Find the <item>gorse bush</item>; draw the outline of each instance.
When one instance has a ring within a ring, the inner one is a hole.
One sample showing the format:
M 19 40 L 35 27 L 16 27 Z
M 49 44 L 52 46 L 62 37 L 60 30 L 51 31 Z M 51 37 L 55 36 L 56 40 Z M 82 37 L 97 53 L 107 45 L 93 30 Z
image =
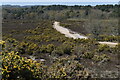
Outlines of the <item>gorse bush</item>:
M 37 44 L 30 42 L 23 42 L 19 43 L 19 45 L 17 49 L 20 54 L 26 54 L 24 53 L 29 54 L 30 54 L 30 55 L 34 53 L 37 53 L 37 51 L 39 47 Z
M 68 78 L 67 79 L 75 78 L 73 79 L 87 78 L 89 76 L 89 72 L 86 70 L 85 70 L 84 66 L 79 63 L 78 61 L 74 61 L 74 56 L 72 57 L 71 57 L 67 58 L 69 57 L 58 59 L 53 63 L 53 65 L 48 68 L 48 70 L 47 74 L 50 74 L 51 75 L 50 78 L 64 79 Z
M 50 53 L 54 50 L 55 46 L 53 44 L 49 44 L 47 45 L 42 45 L 40 48 L 40 52 L 43 53 Z
M 86 52 L 81 56 L 84 58 L 92 59 L 94 55 L 94 54 L 90 52 Z
M 23 80 L 29 80 L 38 79 L 42 79 L 43 72 L 42 63 L 39 62 L 39 63 L 30 59 L 24 58 L 25 57 L 20 57 L 16 52 L 12 51 L 13 52 L 5 53 L 7 52 L 2 52 L 3 57 L 2 60 L 3 61 L 2 64 L 2 78 L 5 79 L 9 80 L 11 79 L 18 80 L 16 79 Z
M 109 52 L 110 51 L 110 47 L 108 45 L 100 44 L 98 47 L 98 52 L 103 52 L 104 51 Z
M 2 51 L 5 47 L 5 41 L 0 40 L 0 46 L 2 47 Z
M 78 61 L 74 61 L 74 55 L 73 57 L 65 58 L 60 58 L 56 59 L 54 63 L 52 65 L 48 66 L 44 65 L 43 62 L 39 61 L 31 60 L 33 59 L 28 59 L 25 57 L 21 57 L 19 54 L 19 52 L 12 51 L 8 52 L 10 51 L 4 51 L 4 50 L 3 48 L 2 54 L 1 52 L 3 58 L 2 59 L 3 63 L 2 61 L 2 77 L 3 75 L 2 79 L 13 80 L 41 80 L 55 78 L 61 79 L 70 78 L 78 78 L 79 80 L 79 77 L 88 77 L 89 74 L 88 73 L 84 68 Z M 50 44 L 45 47 L 48 48 L 48 52 L 51 52 L 53 48 L 54 50 L 54 45 L 52 44 Z M 0 44 L 3 45 L 5 44 L 5 41 L 0 41 Z M 5 48 L 7 46 L 3 47 Z
M 98 43 L 95 39 L 75 39 L 64 37 L 66 36 L 62 34 L 53 28 L 52 25 L 53 22 L 51 21 L 42 20 L 37 22 L 36 20 L 28 21 L 27 19 L 26 22 L 25 22 L 21 20 L 17 22 L 15 19 L 15 22 L 11 23 L 13 22 L 8 23 L 9 25 L 15 23 L 15 28 L 19 22 L 22 27 L 17 26 L 18 30 L 20 28 L 24 28 L 19 31 L 20 32 L 14 33 L 15 32 L 10 33 L 11 36 L 8 35 L 8 31 L 7 34 L 2 39 L 6 41 L 0 41 L 0 45 L 2 45 L 3 64 L 3 69 L 2 73 L 3 75 L 3 79 L 11 80 L 9 79 L 18 80 L 47 80 L 55 78 L 59 79 L 64 80 L 65 78 L 76 79 L 80 80 L 80 78 L 87 78 L 89 75 L 89 70 L 91 75 L 97 75 L 97 73 L 91 73 L 91 71 L 97 70 L 101 70 L 101 72 L 104 67 L 107 71 L 108 64 L 114 66 L 111 68 L 117 68 L 113 65 L 111 64 L 116 64 L 116 61 L 115 61 L 117 54 L 114 53 L 119 53 L 118 49 L 119 45 L 115 47 L 110 47 L 106 45 L 102 45 Z M 28 23 L 36 24 L 33 26 L 33 25 L 24 26 L 23 23 L 26 24 L 24 23 L 30 24 Z M 78 25 L 82 23 L 81 21 L 75 23 L 74 22 L 76 21 L 72 22 L 74 23 L 73 25 Z M 104 62 L 105 60 L 107 64 L 102 65 L 96 65 L 103 62 Z M 26 30 L 22 30 L 27 26 L 28 27 L 29 26 Z M 79 29 L 77 26 L 73 28 Z M 80 32 L 84 29 L 80 28 Z M 8 28 L 12 28 L 13 25 Z M 100 67 L 99 66 L 103 68 L 99 69 L 98 68 Z M 69 26 L 74 27 L 71 25 L 67 25 Z M 36 29 L 34 26 L 35 26 L 37 25 Z
M 112 36 L 104 35 L 100 35 L 98 39 L 96 40 L 100 41 L 104 41 L 117 42 L 118 40 L 119 38 L 120 40 L 120 36 Z
M 63 43 L 63 44 L 55 48 L 52 52 L 52 54 L 56 55 L 60 55 L 61 56 L 65 54 L 71 55 L 70 54 L 72 53 L 73 49 L 73 45 L 65 43 Z
M 5 49 L 9 46 L 5 44 L 8 43 L 4 41 L 0 41 L 0 45 L 4 46 L 1 53 L 2 57 L 2 79 L 9 80 L 13 79 L 14 80 L 18 80 L 16 79 L 21 80 L 29 80 L 38 79 L 42 79 L 43 77 L 43 73 L 44 73 L 43 69 L 42 65 L 43 66 L 42 62 L 33 61 L 33 60 L 25 58 L 26 57 L 22 57 L 18 55 L 20 53 L 12 51 L 8 51 Z
M 103 55 L 94 55 L 94 57 L 92 59 L 97 62 L 104 60 L 105 61 L 109 61 L 110 59 L 110 57 L 105 54 L 101 54 Z

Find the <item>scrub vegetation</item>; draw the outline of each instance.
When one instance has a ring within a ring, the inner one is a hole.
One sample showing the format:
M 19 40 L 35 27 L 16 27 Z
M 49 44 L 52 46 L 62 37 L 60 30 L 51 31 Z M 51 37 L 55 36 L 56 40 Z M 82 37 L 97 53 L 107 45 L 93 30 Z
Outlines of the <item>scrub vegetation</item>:
M 98 41 L 104 41 L 117 42 L 120 38 L 118 30 L 118 21 L 117 19 L 119 11 L 118 10 L 119 5 L 98 5 L 94 6 L 94 7 L 89 5 L 87 6 L 68 6 L 62 5 L 40 6 L 16 6 L 4 5 L 3 8 L 3 23 L 2 21 L 3 29 L 3 40 L 0 41 L 0 46 L 2 46 L 2 51 L 0 52 L 2 56 L 2 70 L 3 80 L 45 80 L 58 79 L 62 80 L 67 79 L 75 79 L 94 78 L 118 78 L 118 72 L 119 66 L 118 62 L 119 48 L 120 44 L 119 44 L 114 47 L 112 47 L 98 43 Z M 85 35 L 89 37 L 88 39 L 77 39 L 69 38 L 59 32 L 53 28 L 53 25 L 54 21 L 59 21 L 61 26 L 65 27 L 83 35 Z

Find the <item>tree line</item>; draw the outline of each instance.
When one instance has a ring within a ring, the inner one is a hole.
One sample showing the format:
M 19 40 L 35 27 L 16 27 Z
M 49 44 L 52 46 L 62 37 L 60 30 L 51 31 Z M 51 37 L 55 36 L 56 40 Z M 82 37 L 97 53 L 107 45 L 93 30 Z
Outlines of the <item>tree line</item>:
M 102 19 L 102 16 L 109 16 L 109 18 L 114 17 L 118 17 L 118 11 L 119 5 L 115 4 L 117 5 L 98 5 L 94 6 L 88 5 L 84 6 L 78 5 L 73 6 L 61 5 L 56 5 L 40 6 L 15 6 L 7 5 L 3 5 L 3 19 L 47 19 L 58 20 L 72 18 L 88 18 L 92 12 L 93 13 L 94 13 L 93 9 L 94 10 L 99 13 L 99 16 L 100 14 Z M 108 13 L 110 14 L 105 14 Z

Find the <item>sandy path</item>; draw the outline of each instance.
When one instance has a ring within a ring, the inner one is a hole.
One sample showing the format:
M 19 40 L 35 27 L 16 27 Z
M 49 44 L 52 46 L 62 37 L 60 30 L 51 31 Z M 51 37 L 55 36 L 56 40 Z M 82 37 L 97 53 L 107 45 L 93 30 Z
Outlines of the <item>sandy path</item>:
M 55 21 L 53 27 L 55 29 L 61 33 L 66 35 L 64 36 L 75 39 L 81 38 L 79 39 L 88 39 L 88 37 L 81 35 L 73 31 L 72 32 L 74 33 L 70 33 L 70 30 L 61 26 L 60 27 L 60 23 Z M 118 45 L 118 43 L 110 42 L 99 42 L 97 43 L 109 45 L 111 47 L 116 47 L 114 46 Z
M 87 39 L 87 37 L 81 35 L 75 32 L 71 33 L 70 33 L 69 29 L 63 27 L 59 25 L 59 22 L 54 22 L 54 23 L 53 27 L 58 31 L 63 34 L 65 34 L 66 37 L 72 38 L 76 39 L 81 38 Z
M 118 43 L 110 42 L 98 42 L 101 44 L 105 44 L 110 46 L 111 47 L 116 47 L 114 46 L 118 45 Z

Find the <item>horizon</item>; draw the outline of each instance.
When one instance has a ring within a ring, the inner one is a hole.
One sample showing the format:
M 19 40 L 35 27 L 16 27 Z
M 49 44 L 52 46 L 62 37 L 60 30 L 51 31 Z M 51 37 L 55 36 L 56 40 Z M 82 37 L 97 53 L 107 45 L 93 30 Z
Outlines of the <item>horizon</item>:
M 6 5 L 17 6 L 29 6 L 42 5 L 66 5 L 70 6 L 79 5 L 89 5 L 93 6 L 100 5 L 114 5 L 119 3 L 117 2 L 2 2 L 2 5 Z

